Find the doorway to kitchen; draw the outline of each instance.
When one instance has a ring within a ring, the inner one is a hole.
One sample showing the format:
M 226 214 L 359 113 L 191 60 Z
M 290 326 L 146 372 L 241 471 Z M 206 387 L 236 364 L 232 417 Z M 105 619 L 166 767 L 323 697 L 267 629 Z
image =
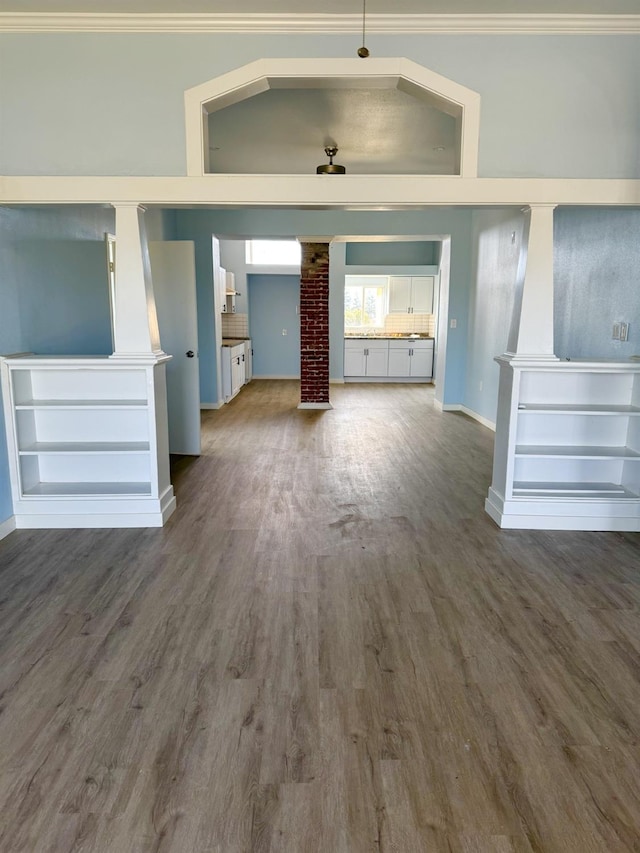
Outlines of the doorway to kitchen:
M 436 385 L 436 404 L 442 405 L 449 279 L 450 235 L 360 235 L 335 237 L 331 250 L 332 323 L 340 326 L 341 341 L 332 333 L 332 376 L 339 374 L 348 382 L 397 382 L 432 383 Z

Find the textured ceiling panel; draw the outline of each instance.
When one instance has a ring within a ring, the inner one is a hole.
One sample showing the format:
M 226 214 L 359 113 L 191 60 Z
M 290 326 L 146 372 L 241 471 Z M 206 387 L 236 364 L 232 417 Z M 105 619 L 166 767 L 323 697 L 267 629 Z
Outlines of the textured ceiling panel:
M 340 149 L 335 161 L 345 165 L 349 174 L 453 174 L 455 165 L 455 119 L 398 90 L 277 89 L 266 92 L 209 115 L 210 171 L 220 173 L 313 174 L 317 165 L 328 162 L 323 148 L 334 143 Z

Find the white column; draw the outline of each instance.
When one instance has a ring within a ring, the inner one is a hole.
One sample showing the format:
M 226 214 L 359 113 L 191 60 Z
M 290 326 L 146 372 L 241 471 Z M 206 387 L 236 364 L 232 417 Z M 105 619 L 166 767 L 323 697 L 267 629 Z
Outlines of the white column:
M 554 353 L 553 282 L 553 212 L 556 205 L 533 205 L 525 210 L 526 219 L 520 256 L 516 284 L 516 290 L 512 321 L 506 354 L 516 359 L 541 359 L 558 360 Z
M 144 208 L 137 203 L 115 204 L 116 222 L 116 241 L 115 284 L 112 296 L 114 350 L 113 357 L 162 356 L 150 264 L 144 217 Z

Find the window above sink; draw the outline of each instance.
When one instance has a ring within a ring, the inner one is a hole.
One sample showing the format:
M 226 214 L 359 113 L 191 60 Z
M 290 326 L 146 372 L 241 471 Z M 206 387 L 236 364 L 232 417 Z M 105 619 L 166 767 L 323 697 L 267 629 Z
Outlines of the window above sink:
M 388 299 L 388 276 L 345 276 L 345 306 L 344 317 L 345 331 L 356 331 L 367 332 L 379 331 L 383 329 Z

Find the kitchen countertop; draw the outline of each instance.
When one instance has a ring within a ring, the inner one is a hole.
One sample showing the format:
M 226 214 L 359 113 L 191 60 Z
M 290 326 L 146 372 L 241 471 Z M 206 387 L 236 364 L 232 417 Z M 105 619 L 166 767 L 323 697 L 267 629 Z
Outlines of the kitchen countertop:
M 222 338 L 222 347 L 232 347 L 243 344 L 251 338 Z
M 345 335 L 344 340 L 422 340 L 434 340 L 433 336 L 419 334 L 415 336 L 407 335 L 389 334 L 391 335 Z

